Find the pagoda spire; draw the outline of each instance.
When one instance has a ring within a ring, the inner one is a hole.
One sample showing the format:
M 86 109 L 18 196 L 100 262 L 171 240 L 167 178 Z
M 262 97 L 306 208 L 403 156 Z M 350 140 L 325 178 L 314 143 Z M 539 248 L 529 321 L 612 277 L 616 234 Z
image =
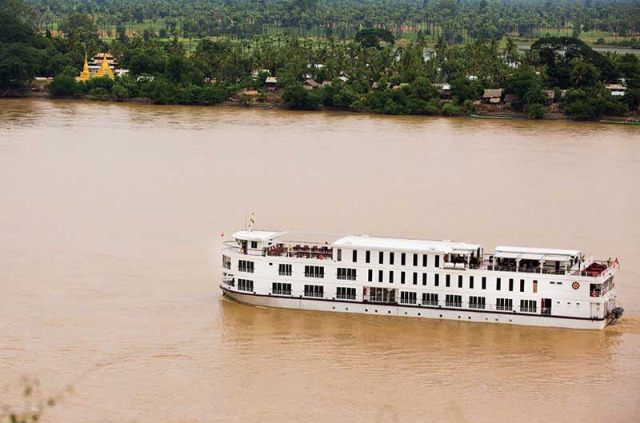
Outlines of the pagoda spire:
M 108 76 L 112 79 L 114 79 L 114 75 L 113 72 L 109 66 L 107 58 L 108 53 L 106 52 L 105 51 L 103 58 L 100 69 L 96 72 L 95 77 L 101 77 Z
M 86 82 L 91 76 L 90 72 L 88 68 L 88 65 L 87 56 L 85 52 L 85 57 L 83 69 L 78 78 L 79 82 Z

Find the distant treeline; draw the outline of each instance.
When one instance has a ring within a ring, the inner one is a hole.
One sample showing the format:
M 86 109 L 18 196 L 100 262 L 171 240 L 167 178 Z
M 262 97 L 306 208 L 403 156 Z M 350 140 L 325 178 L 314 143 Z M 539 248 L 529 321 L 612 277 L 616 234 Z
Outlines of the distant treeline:
M 638 0 L 495 0 L 238 0 L 27 0 L 35 11 L 35 22 L 40 29 L 59 30 L 63 20 L 75 13 L 88 13 L 104 35 L 114 36 L 119 33 L 135 30 L 141 34 L 146 30 L 149 36 L 195 38 L 222 36 L 237 38 L 251 38 L 256 35 L 276 34 L 336 38 L 340 40 L 352 39 L 359 29 L 377 27 L 391 30 L 398 39 L 402 33 L 421 33 L 434 39 L 442 35 L 448 43 L 460 43 L 478 38 L 501 38 L 508 33 L 530 38 L 552 35 L 578 36 L 582 31 L 600 31 L 618 37 L 636 36 L 640 31 L 640 10 Z
M 640 101 L 640 61 L 635 54 L 599 53 L 578 39 L 570 37 L 551 37 L 538 39 L 524 55 L 510 37 L 503 45 L 494 38 L 480 38 L 463 45 L 451 45 L 441 35 L 432 49 L 427 49 L 427 39 L 421 34 L 406 45 L 396 45 L 391 31 L 380 29 L 359 31 L 355 41 L 313 40 L 292 36 L 281 37 L 259 36 L 240 42 L 205 39 L 198 41 L 193 53 L 187 53 L 176 36 L 168 41 L 124 34 L 109 43 L 98 37 L 96 26 L 90 16 L 83 14 L 72 15 L 61 23 L 65 30 L 65 37 L 42 34 L 34 23 L 30 8 L 16 0 L 0 0 L 0 93 L 13 96 L 25 93 L 35 76 L 55 76 L 49 88 L 52 95 L 62 97 L 87 95 L 96 99 L 123 100 L 140 96 L 158 104 L 216 104 L 232 97 L 249 102 L 245 90 L 257 91 L 260 99 L 270 101 L 283 100 L 290 108 L 317 109 L 327 107 L 391 114 L 455 115 L 472 111 L 485 88 L 502 88 L 514 96 L 510 107 L 536 118 L 543 117 L 553 100 L 554 107 L 577 119 L 595 119 L 605 115 L 621 116 L 637 112 Z M 130 71 L 128 76 L 115 78 L 94 78 L 85 83 L 76 82 L 86 52 L 90 55 L 107 50 L 115 56 L 120 65 Z M 614 97 L 606 87 L 609 83 L 626 84 L 626 95 Z M 277 93 L 265 90 L 267 76 L 277 76 Z M 317 83 L 333 82 L 312 90 L 302 85 L 309 78 Z M 450 83 L 450 94 L 445 97 L 435 83 Z

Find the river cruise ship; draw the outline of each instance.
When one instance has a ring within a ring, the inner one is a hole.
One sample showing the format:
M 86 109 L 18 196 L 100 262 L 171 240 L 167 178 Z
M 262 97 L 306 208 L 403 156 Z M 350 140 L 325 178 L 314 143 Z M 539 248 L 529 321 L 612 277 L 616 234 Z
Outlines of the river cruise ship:
M 232 240 L 222 243 L 222 293 L 239 302 L 270 307 L 481 322 L 588 329 L 602 329 L 624 312 L 616 303 L 614 278 L 618 261 L 594 260 L 575 250 L 499 246 L 490 254 L 485 254 L 481 245 L 456 242 L 309 233 L 247 230 L 235 233 Z

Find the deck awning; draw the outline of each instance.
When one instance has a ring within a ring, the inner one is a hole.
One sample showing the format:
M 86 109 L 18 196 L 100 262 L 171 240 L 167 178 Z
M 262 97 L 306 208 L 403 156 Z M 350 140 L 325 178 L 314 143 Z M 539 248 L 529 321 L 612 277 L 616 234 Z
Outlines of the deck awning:
M 572 258 L 571 256 L 557 255 L 545 255 L 543 259 L 545 261 L 549 261 L 564 262 L 568 261 Z
M 494 254 L 494 258 L 511 259 L 517 259 L 520 257 L 521 253 L 511 252 L 498 252 Z
M 519 259 L 524 260 L 542 260 L 545 256 L 544 254 L 524 253 L 519 258 Z

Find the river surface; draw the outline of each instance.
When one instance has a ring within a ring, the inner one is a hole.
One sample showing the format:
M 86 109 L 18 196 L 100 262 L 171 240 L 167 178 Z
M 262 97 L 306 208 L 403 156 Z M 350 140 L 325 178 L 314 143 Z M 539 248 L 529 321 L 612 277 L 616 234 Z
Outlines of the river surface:
M 21 403 L 21 377 L 39 378 L 43 396 L 63 394 L 59 405 L 45 413 L 45 422 L 230 422 L 488 422 L 640 422 L 640 127 L 589 123 L 475 120 L 466 118 L 389 117 L 343 113 L 312 113 L 221 108 L 172 107 L 46 100 L 4 100 L 0 106 L 0 404 Z M 619 323 L 600 332 L 256 308 L 227 301 L 220 294 L 220 234 L 242 229 L 250 211 L 256 212 L 258 229 L 288 229 L 457 240 L 483 244 L 488 252 L 499 244 L 581 249 L 598 258 L 620 257 L 616 288 L 627 313 Z

